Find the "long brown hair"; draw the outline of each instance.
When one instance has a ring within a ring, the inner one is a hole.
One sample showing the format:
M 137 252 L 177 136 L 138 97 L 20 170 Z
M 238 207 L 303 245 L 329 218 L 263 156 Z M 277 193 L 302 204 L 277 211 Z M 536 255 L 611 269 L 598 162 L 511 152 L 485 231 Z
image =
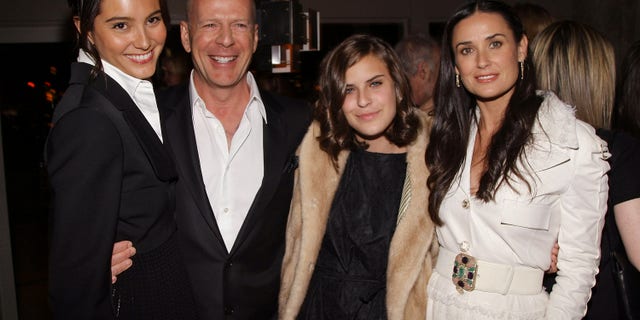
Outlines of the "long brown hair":
M 524 30 L 519 18 L 508 5 L 498 1 L 480 0 L 462 6 L 449 20 L 446 24 L 441 51 L 440 71 L 435 90 L 435 117 L 426 154 L 426 160 L 430 173 L 427 183 L 430 190 L 429 201 L 429 212 L 432 219 L 437 225 L 443 223 L 439 216 L 439 208 L 465 160 L 471 125 L 473 121 L 477 121 L 475 115 L 476 97 L 466 90 L 455 86 L 455 60 L 451 41 L 454 27 L 462 20 L 477 12 L 495 13 L 502 17 L 510 28 L 517 43 L 524 37 Z M 524 74 L 516 80 L 514 92 L 510 99 L 501 128 L 493 136 L 487 154 L 487 170 L 482 174 L 476 197 L 486 202 L 492 201 L 498 188 L 504 183 L 511 185 L 512 180 L 516 178 L 522 180 L 530 187 L 525 176 L 517 167 L 525 146 L 530 140 L 532 127 L 542 100 L 535 93 L 535 73 L 529 59 L 524 59 Z

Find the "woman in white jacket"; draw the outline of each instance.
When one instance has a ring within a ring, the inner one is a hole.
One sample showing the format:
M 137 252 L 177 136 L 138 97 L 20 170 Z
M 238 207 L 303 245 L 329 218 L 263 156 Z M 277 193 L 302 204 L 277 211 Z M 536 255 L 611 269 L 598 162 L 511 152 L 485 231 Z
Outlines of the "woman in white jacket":
M 509 6 L 497 1 L 478 1 L 464 6 L 453 15 L 445 27 L 439 83 L 437 83 L 435 117 L 426 159 L 431 174 L 428 180 L 430 191 L 429 211 L 434 222 L 438 223 L 437 232 L 440 249 L 435 269 L 429 283 L 428 319 L 582 319 L 598 269 L 600 238 L 607 199 L 607 145 L 596 136 L 593 128 L 575 118 L 574 110 L 551 93 L 535 91 L 535 74 L 527 55 L 528 42 L 520 22 Z M 557 283 L 548 296 L 542 287 L 543 270 L 548 270 L 551 261 L 548 254 L 556 241 L 560 244 Z

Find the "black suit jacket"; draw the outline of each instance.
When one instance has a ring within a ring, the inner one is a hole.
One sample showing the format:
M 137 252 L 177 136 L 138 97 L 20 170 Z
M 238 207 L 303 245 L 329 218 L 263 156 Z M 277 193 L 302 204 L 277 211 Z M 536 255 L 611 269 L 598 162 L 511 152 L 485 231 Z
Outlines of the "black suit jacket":
M 53 121 L 54 125 L 48 137 L 45 153 L 52 191 L 51 236 L 49 291 L 55 319 L 114 319 L 114 310 L 111 299 L 110 259 L 114 242 L 127 239 L 132 241 L 140 254 L 153 249 L 167 240 L 175 232 L 176 226 L 174 219 L 176 171 L 172 158 L 133 101 L 123 88 L 102 72 L 93 80 L 89 77 L 91 66 L 83 63 L 72 63 L 70 86 L 54 112 Z
M 193 288 L 199 315 L 203 319 L 270 319 L 276 317 L 281 264 L 285 246 L 284 238 L 292 191 L 294 171 L 297 166 L 296 150 L 310 122 L 311 110 L 307 104 L 298 101 L 261 92 L 267 115 L 267 122 L 264 126 L 264 178 L 231 251 L 227 251 L 206 194 L 195 140 L 188 86 L 184 85 L 160 94 L 158 99 L 162 112 L 166 112 L 166 140 L 174 154 L 180 178 L 177 187 L 177 210 L 178 234 L 187 269 Z

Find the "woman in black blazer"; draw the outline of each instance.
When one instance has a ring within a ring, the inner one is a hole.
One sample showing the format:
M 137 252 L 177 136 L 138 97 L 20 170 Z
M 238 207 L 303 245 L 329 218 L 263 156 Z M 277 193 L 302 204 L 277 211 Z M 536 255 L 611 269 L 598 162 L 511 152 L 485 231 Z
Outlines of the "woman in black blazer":
M 172 158 L 163 145 L 161 123 L 151 83 L 147 81 L 153 74 L 166 37 L 166 25 L 169 19 L 164 0 L 70 0 L 80 48 L 78 62 L 72 65 L 70 86 L 54 112 L 53 125 L 46 147 L 48 171 L 52 189 L 50 284 L 49 291 L 54 317 L 58 319 L 195 319 L 192 294 L 174 238 L 175 185 L 177 175 Z M 112 285 L 110 270 L 110 262 L 113 243 L 124 239 L 131 240 L 137 249 L 133 266 Z

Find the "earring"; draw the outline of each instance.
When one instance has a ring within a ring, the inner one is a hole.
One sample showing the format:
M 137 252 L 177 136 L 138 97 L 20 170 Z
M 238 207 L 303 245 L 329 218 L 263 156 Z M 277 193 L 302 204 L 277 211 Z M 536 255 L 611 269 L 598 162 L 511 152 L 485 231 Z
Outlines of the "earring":
M 461 86 L 459 74 L 456 73 L 455 77 L 455 81 L 456 87 L 460 88 Z
M 523 80 L 524 78 L 524 61 L 519 61 L 521 75 L 520 79 Z

